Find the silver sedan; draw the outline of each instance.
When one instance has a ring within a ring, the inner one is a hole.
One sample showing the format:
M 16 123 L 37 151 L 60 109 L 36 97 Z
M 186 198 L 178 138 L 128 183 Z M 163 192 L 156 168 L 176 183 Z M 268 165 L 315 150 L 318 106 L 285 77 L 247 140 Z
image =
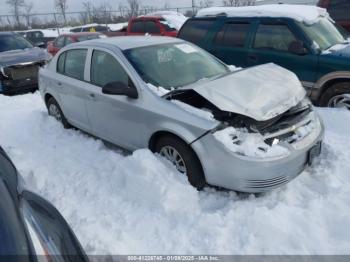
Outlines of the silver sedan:
M 269 64 L 241 70 L 226 65 L 195 45 L 176 38 L 141 36 L 94 40 L 70 45 L 59 52 L 46 67 L 41 70 L 39 76 L 40 91 L 50 114 L 63 123 L 66 128 L 73 126 L 105 140 L 130 150 L 148 148 L 171 161 L 180 173 L 187 175 L 189 182 L 195 187 L 201 190 L 207 184 L 243 192 L 263 192 L 285 184 L 300 174 L 320 154 L 323 135 L 323 125 L 308 99 L 300 82 L 293 73 L 274 64 Z

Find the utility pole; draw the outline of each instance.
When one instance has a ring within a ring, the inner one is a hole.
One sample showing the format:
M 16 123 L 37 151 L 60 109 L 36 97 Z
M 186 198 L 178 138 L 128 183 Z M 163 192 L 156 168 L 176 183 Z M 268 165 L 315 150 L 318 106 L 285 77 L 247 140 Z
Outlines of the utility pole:
M 194 16 L 195 13 L 195 0 L 192 0 L 192 10 Z

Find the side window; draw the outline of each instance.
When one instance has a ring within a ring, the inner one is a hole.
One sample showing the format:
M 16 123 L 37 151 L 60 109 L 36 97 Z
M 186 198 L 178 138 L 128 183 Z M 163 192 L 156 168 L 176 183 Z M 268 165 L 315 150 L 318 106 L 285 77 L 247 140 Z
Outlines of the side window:
M 250 24 L 248 23 L 226 23 L 222 28 L 217 34 L 214 40 L 214 44 L 221 46 L 238 47 L 244 47 L 249 28 Z
M 290 30 L 287 25 L 276 24 L 276 25 L 261 24 L 258 28 L 255 38 L 254 44 L 254 48 L 259 49 L 264 49 L 281 51 L 288 52 L 290 46 L 292 42 L 297 41 L 296 37 L 294 35 Z
M 197 44 L 201 42 L 209 30 L 209 29 L 215 21 L 215 20 L 211 19 L 209 20 L 191 20 L 187 22 L 186 23 L 181 30 L 179 34 L 179 38 L 186 40 L 195 44 Z
M 60 48 L 64 47 L 65 41 L 65 37 L 63 36 L 61 36 L 57 39 L 56 40 L 54 44 L 56 47 Z
M 102 87 L 109 83 L 116 82 L 121 82 L 128 86 L 129 86 L 129 77 L 118 61 L 111 55 L 105 52 L 96 50 L 93 53 L 91 67 L 91 83 L 98 86 Z
M 134 21 L 133 23 L 132 21 L 131 32 L 132 33 L 145 33 L 144 22 L 142 21 Z
M 153 21 L 146 21 L 145 24 L 145 32 L 151 34 L 160 34 L 161 32 L 159 26 Z
M 337 21 L 340 20 L 349 20 L 350 18 L 350 11 L 349 13 L 350 7 L 350 1 L 348 0 L 331 0 L 330 3 L 329 9 L 328 11 L 333 19 Z
M 81 49 L 74 49 L 76 50 L 71 50 L 67 51 L 60 56 L 58 60 L 57 68 L 57 72 L 76 79 L 84 81 L 84 74 L 85 64 L 86 60 L 87 50 Z

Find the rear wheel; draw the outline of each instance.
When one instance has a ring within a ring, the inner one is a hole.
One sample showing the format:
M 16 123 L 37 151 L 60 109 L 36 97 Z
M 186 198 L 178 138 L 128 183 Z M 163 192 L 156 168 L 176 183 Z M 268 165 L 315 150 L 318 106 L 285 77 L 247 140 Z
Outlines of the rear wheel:
M 191 185 L 195 187 L 199 190 L 203 189 L 206 184 L 204 173 L 200 162 L 197 156 L 190 146 L 180 139 L 174 136 L 167 135 L 160 138 L 159 139 L 156 144 L 155 151 L 168 160 L 174 165 L 179 172 L 186 175 Z
M 56 100 L 52 97 L 47 101 L 48 114 L 53 117 L 58 121 L 62 123 L 62 124 L 66 129 L 71 128 L 71 126 L 68 122 L 63 113 Z
M 327 89 L 323 94 L 320 100 L 320 105 L 325 107 L 340 108 L 344 108 L 350 110 L 350 83 L 348 82 L 344 82 L 342 83 L 338 83 Z

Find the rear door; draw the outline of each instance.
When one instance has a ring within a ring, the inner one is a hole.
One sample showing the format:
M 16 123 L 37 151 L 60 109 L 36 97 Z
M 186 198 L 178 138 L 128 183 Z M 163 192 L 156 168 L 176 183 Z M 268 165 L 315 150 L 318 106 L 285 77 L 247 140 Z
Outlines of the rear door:
M 211 39 L 207 49 L 208 51 L 229 65 L 233 65 L 242 67 L 246 67 L 247 65 L 248 48 L 249 40 L 252 24 L 249 20 L 238 20 L 232 19 L 226 20 L 226 19 L 219 25 L 219 30 L 215 33 Z
M 252 40 L 249 53 L 247 59 L 247 66 L 253 66 L 268 63 L 274 63 L 292 71 L 298 76 L 301 81 L 312 83 L 316 80 L 318 58 L 317 55 L 313 54 L 312 50 L 306 50 L 309 52 L 304 55 L 298 55 L 290 52 L 291 45 L 297 41 L 306 42 L 298 33 L 294 26 L 289 23 L 288 21 L 276 19 L 262 19 L 257 25 L 255 35 Z
M 61 54 L 58 59 L 56 79 L 54 82 L 55 87 L 58 91 L 60 98 L 60 106 L 69 122 L 77 127 L 89 132 L 91 128 L 88 118 L 85 105 L 87 100 L 89 97 L 89 93 L 86 86 L 85 77 L 86 60 L 88 51 L 89 49 L 81 48 L 79 49 L 71 49 Z

